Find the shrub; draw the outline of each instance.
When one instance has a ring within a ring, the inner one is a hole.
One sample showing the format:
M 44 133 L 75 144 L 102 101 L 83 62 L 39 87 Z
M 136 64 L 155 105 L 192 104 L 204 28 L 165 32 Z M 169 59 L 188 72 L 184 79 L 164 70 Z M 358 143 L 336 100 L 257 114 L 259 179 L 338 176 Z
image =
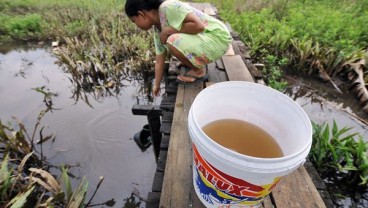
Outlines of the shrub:
M 40 15 L 36 14 L 28 14 L 28 15 L 12 17 L 6 16 L 2 16 L 0 19 L 2 20 L 3 24 L 3 25 L 0 29 L 3 33 L 8 34 L 14 38 L 17 39 L 28 39 L 36 37 L 41 31 L 42 19 Z
M 235 31 L 239 33 L 242 41 L 248 45 L 250 49 L 250 54 L 256 62 L 264 61 L 269 54 L 280 59 L 287 58 L 289 62 L 288 68 L 299 70 L 310 73 L 318 73 L 322 70 L 331 76 L 338 74 L 342 67 L 347 62 L 353 62 L 364 58 L 364 50 L 367 50 L 368 40 L 368 28 L 364 26 L 368 19 L 367 1 L 363 0 L 352 1 L 348 0 L 312 0 L 308 1 L 302 0 L 262 0 L 258 1 L 252 0 L 233 1 L 227 0 L 225 1 L 211 0 L 220 11 L 220 16 L 231 24 Z

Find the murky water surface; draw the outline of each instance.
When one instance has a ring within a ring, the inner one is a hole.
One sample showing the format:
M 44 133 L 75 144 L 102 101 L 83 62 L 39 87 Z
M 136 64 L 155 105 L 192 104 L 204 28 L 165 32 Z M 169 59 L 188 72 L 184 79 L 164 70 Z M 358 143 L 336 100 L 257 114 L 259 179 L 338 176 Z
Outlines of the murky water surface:
M 7 48 L 0 45 L 0 118 L 4 123 L 11 120 L 14 124 L 13 116 L 25 124 L 28 130 L 32 132 L 38 115 L 41 110 L 46 108 L 43 100 L 44 96 L 32 88 L 42 88 L 58 95 L 52 99 L 53 108 L 58 109 L 47 113 L 42 120 L 42 125 L 46 125 L 44 136 L 51 133 L 57 136 L 54 142 L 50 141 L 43 144 L 43 150 L 49 162 L 54 165 L 68 164 L 73 166 L 70 170 L 76 176 L 80 177 L 85 175 L 89 183 L 89 195 L 94 191 L 101 175 L 104 180 L 93 201 L 98 204 L 114 198 L 116 202 L 115 207 L 123 207 L 126 199 L 133 193 L 145 198 L 150 191 L 156 166 L 154 155 L 152 147 L 142 152 L 132 138 L 147 122 L 146 116 L 133 116 L 130 110 L 134 104 L 148 104 L 145 98 L 138 92 L 140 88 L 138 82 L 127 82 L 118 95 L 109 97 L 87 96 L 92 107 L 82 100 L 77 101 L 71 96 L 75 91 L 69 79 L 70 75 L 63 72 L 59 66 L 55 64 L 56 59 L 49 48 Z M 160 104 L 158 100 L 150 104 Z M 140 201 L 138 197 L 134 197 L 136 201 Z
M 59 66 L 55 64 L 56 59 L 49 48 L 21 48 L 0 46 L 0 118 L 3 122 L 12 121 L 13 116 L 25 124 L 28 130 L 32 131 L 40 110 L 45 109 L 44 96 L 33 88 L 42 88 L 58 95 L 52 99 L 54 111 L 46 114 L 42 121 L 42 125 L 48 126 L 43 134 L 56 134 L 56 140 L 47 142 L 43 145 L 43 150 L 50 163 L 56 165 L 66 164 L 74 166 L 69 170 L 78 177 L 85 175 L 90 184 L 89 195 L 95 189 L 101 175 L 105 178 L 94 199 L 94 203 L 102 203 L 113 198 L 116 202 L 115 207 L 123 207 L 127 198 L 133 193 L 145 198 L 150 191 L 156 166 L 152 147 L 142 152 L 131 138 L 147 121 L 146 117 L 132 115 L 131 109 L 134 104 L 148 104 L 144 96 L 139 93 L 140 85 L 136 82 L 127 82 L 125 86 L 117 96 L 101 97 L 89 95 L 87 97 L 92 107 L 82 100 L 73 98 L 74 89 L 71 83 L 69 74 L 63 72 Z M 366 141 L 368 137 L 367 114 L 361 111 L 361 107 L 353 95 L 346 91 L 342 94 L 337 93 L 333 88 L 316 80 L 289 76 L 290 87 L 285 92 L 302 106 L 312 121 L 319 123 L 327 122 L 332 123 L 334 119 L 340 128 L 346 126 L 353 127 L 352 131 L 360 133 Z M 363 198 L 358 207 L 368 205 L 367 200 Z M 342 202 L 347 206 L 351 205 L 352 201 L 348 199 Z M 153 104 L 159 104 L 161 100 L 155 100 Z M 141 201 L 136 196 L 134 200 Z M 140 206 L 144 206 L 143 200 Z
M 342 88 L 343 94 L 338 93 L 335 89 L 328 84 L 315 79 L 299 77 L 288 77 L 289 85 L 285 92 L 288 95 L 298 103 L 305 111 L 313 122 L 320 124 L 327 122 L 332 125 L 334 119 L 340 129 L 346 126 L 354 128 L 350 132 L 357 132 L 362 135 L 366 142 L 368 139 L 368 114 L 362 111 L 361 106 L 353 94 Z
M 331 129 L 334 119 L 340 129 L 344 127 L 353 127 L 347 134 L 355 133 L 359 133 L 365 141 L 368 141 L 368 114 L 362 111 L 361 105 L 357 101 L 354 95 L 342 86 L 341 87 L 343 94 L 338 93 L 329 83 L 323 83 L 319 80 L 308 78 L 288 76 L 289 87 L 286 89 L 285 93 L 295 100 L 305 111 L 313 122 L 320 124 L 325 122 L 329 123 Z M 361 193 L 355 193 L 355 200 L 352 198 L 346 198 L 342 197 L 338 201 L 340 207 L 368 207 L 368 187 Z M 332 191 L 334 193 L 339 193 L 339 191 Z M 335 190 L 332 186 L 331 189 Z

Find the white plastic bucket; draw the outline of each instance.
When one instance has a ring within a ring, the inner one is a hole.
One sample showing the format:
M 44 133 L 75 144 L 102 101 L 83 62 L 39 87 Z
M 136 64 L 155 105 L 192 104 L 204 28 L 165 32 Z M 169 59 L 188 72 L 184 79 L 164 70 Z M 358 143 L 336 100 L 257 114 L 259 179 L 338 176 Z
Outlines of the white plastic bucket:
M 238 81 L 230 81 L 215 84 L 201 91 L 195 99 L 191 107 L 188 118 L 188 125 L 189 133 L 193 143 L 193 182 L 196 193 L 206 207 L 230 208 L 241 207 L 257 207 L 271 191 L 282 176 L 289 174 L 303 164 L 310 150 L 312 141 L 312 129 L 310 120 L 301 107 L 286 95 L 269 87 L 254 83 Z M 260 158 L 243 155 L 222 146 L 211 139 L 202 131 L 202 127 L 211 122 L 221 119 L 236 119 L 253 123 L 267 132 L 277 141 L 283 152 L 284 156 L 279 158 Z

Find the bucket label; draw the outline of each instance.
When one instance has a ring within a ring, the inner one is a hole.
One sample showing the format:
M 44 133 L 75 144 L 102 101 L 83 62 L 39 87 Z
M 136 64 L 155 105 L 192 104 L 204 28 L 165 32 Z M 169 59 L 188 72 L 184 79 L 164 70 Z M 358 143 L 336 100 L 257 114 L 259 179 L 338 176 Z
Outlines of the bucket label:
M 242 207 L 253 206 L 257 207 L 262 201 L 263 198 L 267 196 L 279 181 L 280 177 L 274 179 L 273 183 L 269 184 L 261 185 L 256 185 L 248 182 L 242 179 L 236 178 L 225 173 L 219 170 L 205 160 L 199 153 L 194 144 L 193 145 L 193 154 L 195 166 L 193 170 L 196 187 L 199 191 L 202 198 L 208 203 L 219 207 L 224 207 L 223 205 L 236 205 L 236 207 Z M 231 206 L 224 206 L 229 207 Z

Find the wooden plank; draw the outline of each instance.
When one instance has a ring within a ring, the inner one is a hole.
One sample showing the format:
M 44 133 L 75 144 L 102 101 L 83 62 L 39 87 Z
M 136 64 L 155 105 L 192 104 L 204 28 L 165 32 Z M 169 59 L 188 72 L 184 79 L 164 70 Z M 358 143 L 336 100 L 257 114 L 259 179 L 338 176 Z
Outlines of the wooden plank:
M 206 82 L 205 84 L 205 88 L 206 88 L 216 83 L 212 82 Z
M 223 70 L 219 70 L 217 67 L 216 63 L 211 63 L 207 65 L 208 72 L 209 77 L 208 81 L 211 82 L 220 82 L 227 81 L 228 79 L 225 71 Z M 221 59 L 220 60 L 222 63 Z
M 231 56 L 235 55 L 235 54 L 232 44 L 230 44 L 228 50 L 225 54 L 225 56 Z
M 301 166 L 300 168 L 288 175 L 282 178 L 279 183 L 272 192 L 275 203 L 277 208 L 288 208 L 292 207 L 305 208 L 321 208 L 326 207 L 312 181 L 304 167 L 305 166 Z
M 272 195 L 271 193 L 270 195 L 265 198 L 264 199 L 262 202 L 262 206 L 265 208 L 274 208 L 274 206 L 271 199 Z
M 161 150 L 157 161 L 157 166 L 156 171 L 160 172 L 164 172 L 165 170 L 167 155 L 167 150 Z
M 192 202 L 192 195 L 191 193 L 193 188 L 192 181 L 192 157 L 191 142 L 188 131 L 187 121 L 187 117 L 191 104 L 196 96 L 203 88 L 203 83 L 197 83 L 186 86 L 179 85 L 175 107 L 172 130 L 171 129 L 170 141 L 167 158 L 163 185 L 160 203 L 160 208 L 183 207 L 189 207 Z
M 206 4 L 210 4 L 214 10 L 216 14 L 218 14 L 218 10 L 217 9 L 214 5 L 209 3 L 204 3 Z
M 169 84 L 171 83 L 165 85 L 165 92 L 163 92 L 169 95 L 169 96 L 171 95 L 175 95 L 177 92 L 177 84 Z
M 171 130 L 172 124 L 171 122 L 162 122 L 161 127 L 160 125 L 159 131 L 164 134 L 170 134 Z
M 205 207 L 198 197 L 194 189 L 194 186 L 191 190 L 190 197 L 192 198 L 192 202 L 191 206 L 192 205 L 191 207 L 196 208 L 205 208 Z
M 173 112 L 171 111 L 163 111 L 162 114 L 162 122 L 172 122 L 173 116 Z
M 241 55 L 241 57 L 245 59 L 249 59 L 251 58 L 249 52 L 248 52 L 246 47 L 243 42 L 236 40 L 232 41 L 232 43 L 233 49 L 236 54 Z
M 165 172 L 163 184 L 160 201 L 160 206 L 169 208 L 171 204 L 171 193 L 174 188 L 171 183 L 171 180 L 175 180 L 174 176 L 175 172 L 175 164 L 176 158 L 175 158 L 179 151 L 174 151 L 175 148 L 178 148 L 178 139 L 179 141 L 178 134 L 185 132 L 176 126 L 180 125 L 184 119 L 183 102 L 184 104 L 184 86 L 180 85 L 178 88 L 176 99 L 176 105 L 178 106 L 174 112 L 174 116 L 173 120 L 174 124 L 172 129 L 168 153 L 167 158 Z
M 205 7 L 204 9 L 204 13 L 205 13 L 211 16 L 215 16 L 216 14 L 212 7 Z
M 160 131 L 161 125 L 160 117 L 156 115 L 154 115 L 148 114 L 147 118 L 152 139 L 153 149 L 154 147 L 155 158 L 157 159 L 159 154 L 161 141 L 162 135 Z
M 308 174 L 312 180 L 319 194 L 327 207 L 334 207 L 334 204 L 331 196 L 329 193 L 325 184 L 321 178 L 317 171 L 313 166 L 313 164 L 309 161 L 307 161 L 304 165 L 304 167 L 308 173 Z
M 177 96 L 163 96 L 163 98 L 161 102 L 171 104 L 173 105 L 175 103 L 176 97 Z
M 200 7 L 200 3 L 190 2 L 188 2 L 189 5 L 194 8 L 198 10 L 202 11 Z
M 152 186 L 152 191 L 155 192 L 161 192 L 162 188 L 163 181 L 164 175 L 164 173 L 163 172 L 156 171 L 155 174 Z
M 224 67 L 222 59 L 219 59 L 215 61 L 216 68 L 223 71 L 225 70 L 225 67 Z
M 215 13 L 216 8 L 209 3 L 202 3 L 204 6 L 204 8 L 209 8 L 213 10 Z
M 193 207 L 200 208 L 204 207 L 195 193 L 192 183 L 192 157 L 191 142 L 188 133 L 187 120 L 187 116 L 191 104 L 193 100 L 202 87 L 202 83 L 198 83 L 193 85 L 185 86 L 179 85 L 175 104 L 175 108 L 173 122 L 167 156 L 164 179 L 162 186 L 162 191 L 161 195 L 160 208 L 181 207 Z M 284 177 L 270 196 L 266 197 L 261 207 L 267 208 L 300 207 L 325 207 L 323 202 L 305 170 L 303 166 L 296 171 Z M 229 80 L 233 82 L 234 80 L 255 82 L 241 56 L 235 54 L 234 48 L 230 48 L 229 52 L 230 56 L 223 56 L 222 59 Z M 191 3 L 192 6 L 202 11 L 208 8 L 207 5 L 198 3 Z M 214 72 L 209 70 L 214 66 L 208 65 L 210 78 Z M 206 85 L 216 82 L 210 80 Z
M 223 56 L 222 58 L 227 74 L 228 77 L 230 81 L 245 81 L 254 82 L 253 78 L 250 73 L 239 54 L 234 56 Z
M 175 106 L 171 105 L 171 103 L 161 103 L 160 108 L 164 110 L 173 111 L 174 111 L 174 107 Z
M 162 150 L 166 150 L 167 152 L 168 148 L 170 139 L 170 136 L 165 134 L 164 134 L 162 137 L 160 148 Z M 165 159 L 166 161 L 166 158 Z
M 161 116 L 162 114 L 162 112 L 159 106 L 155 105 L 156 106 L 148 105 L 133 105 L 132 110 L 133 115 L 144 115 L 157 116 Z
M 160 192 L 152 192 L 148 193 L 147 199 L 146 208 L 155 208 L 159 207 L 160 196 Z

